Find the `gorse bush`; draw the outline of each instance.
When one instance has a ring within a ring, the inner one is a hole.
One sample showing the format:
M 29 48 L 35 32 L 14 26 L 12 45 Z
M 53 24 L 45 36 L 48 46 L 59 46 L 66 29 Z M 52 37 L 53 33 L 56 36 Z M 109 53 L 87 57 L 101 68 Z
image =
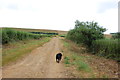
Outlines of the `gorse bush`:
M 38 39 L 44 36 L 40 35 L 41 34 L 34 34 L 26 32 L 13 30 L 8 28 L 3 28 L 1 34 L 2 32 L 2 44 L 5 44 L 10 42 L 22 40 L 29 39 Z
M 101 56 L 105 56 L 107 58 L 111 58 L 115 60 L 120 60 L 120 53 L 119 55 L 120 49 L 120 42 L 119 44 L 118 39 L 113 40 L 115 39 L 99 39 L 101 40 L 97 40 L 93 42 L 92 49 L 93 53 L 98 55 Z

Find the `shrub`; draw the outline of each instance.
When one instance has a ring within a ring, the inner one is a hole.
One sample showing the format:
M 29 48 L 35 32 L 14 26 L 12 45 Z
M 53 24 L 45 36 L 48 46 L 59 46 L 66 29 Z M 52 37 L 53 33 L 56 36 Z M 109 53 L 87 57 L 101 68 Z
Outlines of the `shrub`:
M 82 43 L 86 45 L 87 47 L 91 47 L 93 41 L 95 40 L 104 38 L 103 33 L 104 31 L 105 33 L 106 29 L 101 27 L 95 22 L 79 22 L 78 19 L 75 23 L 75 28 L 69 31 L 67 35 L 67 39 L 69 39 L 79 44 Z

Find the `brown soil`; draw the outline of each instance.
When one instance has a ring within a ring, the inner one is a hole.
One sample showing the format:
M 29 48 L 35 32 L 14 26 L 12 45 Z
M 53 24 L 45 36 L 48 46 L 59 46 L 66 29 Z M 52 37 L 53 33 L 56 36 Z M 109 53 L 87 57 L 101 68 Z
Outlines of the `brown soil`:
M 118 64 L 116 61 L 109 59 L 105 59 L 104 57 L 100 57 L 86 53 L 87 54 L 82 54 L 80 55 L 85 56 L 89 58 L 86 58 L 86 63 L 88 63 L 91 67 L 93 71 L 93 73 L 91 73 L 95 76 L 94 77 L 100 78 L 104 78 L 105 75 L 107 78 L 118 78 L 119 74 L 119 72 L 118 67 L 119 69 Z
M 59 40 L 59 38 L 55 37 L 54 36 L 51 41 L 45 44 L 41 47 L 39 47 L 31 52 L 30 54 L 21 60 L 11 65 L 10 65 L 3 67 L 2 76 L 4 78 L 65 78 L 72 77 L 70 73 L 68 73 L 68 71 L 64 66 L 63 61 L 59 62 L 61 63 L 56 63 L 55 58 L 56 53 L 60 52 L 61 50 L 62 45 Z

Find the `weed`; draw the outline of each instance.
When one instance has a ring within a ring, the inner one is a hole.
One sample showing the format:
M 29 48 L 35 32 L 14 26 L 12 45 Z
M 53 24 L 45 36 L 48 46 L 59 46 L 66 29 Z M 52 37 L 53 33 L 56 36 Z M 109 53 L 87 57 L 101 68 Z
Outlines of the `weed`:
M 89 65 L 82 61 L 78 61 L 80 62 L 76 62 L 77 67 L 78 65 L 78 70 L 82 70 L 88 72 L 92 71 L 91 70 L 89 67 Z
M 69 59 L 70 61 L 69 57 L 66 56 L 64 59 L 64 63 L 66 64 L 70 64 Z

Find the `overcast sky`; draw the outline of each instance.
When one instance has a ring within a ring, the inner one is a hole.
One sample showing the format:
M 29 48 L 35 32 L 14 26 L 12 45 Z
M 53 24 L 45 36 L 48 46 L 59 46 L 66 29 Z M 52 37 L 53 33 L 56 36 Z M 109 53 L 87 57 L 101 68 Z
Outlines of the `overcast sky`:
M 0 27 L 7 27 L 26 28 L 44 29 L 63 30 L 69 30 L 74 28 L 76 19 L 77 20 L 82 21 L 93 21 L 98 22 L 99 25 L 103 27 L 109 29 L 105 32 L 107 33 L 118 32 L 118 1 L 120 0 L 0 0 Z

